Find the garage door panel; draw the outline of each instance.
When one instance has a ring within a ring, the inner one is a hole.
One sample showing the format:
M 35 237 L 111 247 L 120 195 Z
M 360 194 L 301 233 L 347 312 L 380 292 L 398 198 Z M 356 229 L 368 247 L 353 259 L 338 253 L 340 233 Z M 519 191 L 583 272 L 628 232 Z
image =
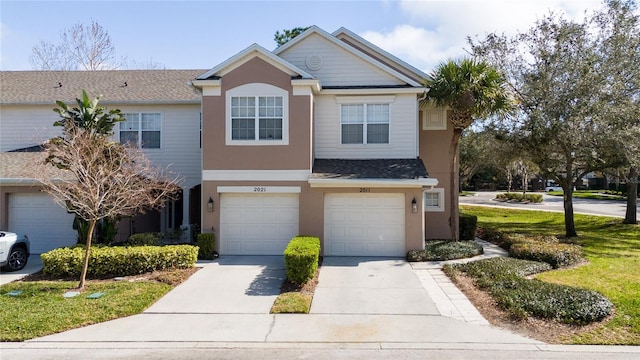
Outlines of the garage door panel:
M 77 239 L 76 231 L 72 229 L 74 215 L 67 213 L 66 210 L 54 203 L 49 195 L 41 193 L 14 193 L 9 195 L 8 208 L 8 230 L 16 233 L 21 236 L 25 234 L 29 237 L 31 244 L 31 252 L 34 254 L 40 254 L 59 247 L 76 245 Z
M 221 195 L 221 209 L 220 232 L 221 250 L 222 254 L 253 255 L 281 255 L 291 238 L 298 234 L 299 200 L 297 194 L 234 194 L 226 193 Z
M 346 256 L 405 256 L 405 199 L 404 194 L 326 194 L 325 199 L 325 255 Z

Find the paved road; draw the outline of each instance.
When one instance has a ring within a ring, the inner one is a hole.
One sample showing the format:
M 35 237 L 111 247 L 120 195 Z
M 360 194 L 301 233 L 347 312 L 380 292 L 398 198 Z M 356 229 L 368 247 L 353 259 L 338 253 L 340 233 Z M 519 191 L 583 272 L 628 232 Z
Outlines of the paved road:
M 489 206 L 537 210 L 564 212 L 562 197 L 543 194 L 543 202 L 538 204 L 526 204 L 502 202 L 494 200 L 496 195 L 500 192 L 478 192 L 473 196 L 460 196 L 460 204 L 465 204 Z M 574 198 L 573 203 L 575 213 L 604 216 L 619 217 L 624 218 L 627 204 L 623 201 L 602 200 L 580 199 Z

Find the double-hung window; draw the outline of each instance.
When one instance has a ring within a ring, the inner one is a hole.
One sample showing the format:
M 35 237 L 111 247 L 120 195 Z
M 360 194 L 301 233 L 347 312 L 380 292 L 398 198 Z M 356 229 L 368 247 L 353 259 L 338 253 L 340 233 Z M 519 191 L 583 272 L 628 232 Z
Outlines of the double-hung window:
M 389 144 L 389 104 L 366 104 L 341 104 L 341 144 Z
M 125 120 L 119 124 L 119 136 L 121 144 L 131 144 L 140 148 L 148 149 L 161 147 L 161 113 L 123 113 Z
M 231 136 L 232 140 L 257 140 L 262 141 L 279 140 L 283 140 L 283 97 L 279 96 L 255 96 L 249 97 L 231 97 Z
M 442 212 L 445 210 L 444 205 L 444 188 L 432 188 L 434 189 L 424 190 L 424 211 L 429 212 Z
M 228 145 L 288 145 L 288 93 L 284 90 L 268 84 L 247 84 L 227 91 L 227 132 L 226 141 Z

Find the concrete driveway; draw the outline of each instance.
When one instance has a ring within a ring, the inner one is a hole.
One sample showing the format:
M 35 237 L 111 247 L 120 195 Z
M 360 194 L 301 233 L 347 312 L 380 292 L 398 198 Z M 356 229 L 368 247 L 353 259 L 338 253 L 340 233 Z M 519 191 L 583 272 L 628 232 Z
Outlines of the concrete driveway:
M 268 314 L 275 299 L 280 292 L 280 287 L 286 277 L 286 273 L 283 256 L 224 256 L 214 263 L 208 264 L 145 311 L 145 313 L 226 314 Z
M 311 314 L 366 314 L 389 315 L 439 315 L 437 308 L 411 267 L 404 259 L 367 258 L 363 257 L 324 257 L 311 309 Z
M 0 272 L 0 285 L 12 282 L 23 278 L 28 275 L 35 273 L 41 270 L 43 266 L 40 255 L 36 254 L 31 254 L 28 259 L 27 264 L 24 268 L 18 271 L 12 272 Z

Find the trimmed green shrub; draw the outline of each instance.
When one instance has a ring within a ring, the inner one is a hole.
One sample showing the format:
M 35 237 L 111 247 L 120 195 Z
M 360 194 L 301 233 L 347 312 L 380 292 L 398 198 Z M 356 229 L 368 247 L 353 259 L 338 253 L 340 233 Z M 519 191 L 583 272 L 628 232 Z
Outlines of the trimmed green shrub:
M 474 241 L 461 241 L 455 242 L 448 240 L 430 240 L 425 242 L 425 250 L 412 250 L 407 253 L 407 261 L 411 262 L 434 261 L 452 260 L 455 259 L 467 258 L 483 254 L 483 247 Z
M 582 260 L 582 253 L 581 248 L 577 245 L 567 244 L 556 242 L 547 242 L 531 240 L 512 244 L 509 251 L 510 256 L 521 259 L 546 262 L 554 268 L 564 267 L 574 265 L 578 263 Z
M 157 246 L 161 245 L 160 237 L 161 239 L 161 233 L 156 233 L 151 232 L 147 233 L 140 233 L 131 235 L 128 239 L 125 245 L 134 246 Z
M 460 213 L 459 218 L 459 228 L 460 240 L 475 240 L 477 228 L 477 216 Z
M 198 259 L 211 260 L 216 259 L 215 242 L 215 238 L 216 240 L 215 234 L 211 233 L 203 233 L 197 235 L 197 244 L 199 248 Z
M 88 271 L 88 277 L 101 278 L 119 276 L 129 276 L 157 270 L 163 270 L 173 268 L 186 268 L 193 267 L 197 260 L 198 247 L 189 245 L 174 245 L 170 246 L 142 246 L 120 247 L 93 247 L 90 255 Z M 48 252 L 41 255 L 44 273 L 52 276 L 67 277 L 74 277 L 80 275 L 85 250 L 83 245 L 71 248 L 59 248 Z
M 613 304 L 604 296 L 594 291 L 562 285 L 542 282 L 537 280 L 530 280 L 523 277 L 545 270 L 549 270 L 551 266 L 546 263 L 509 258 L 493 258 L 463 264 L 447 265 L 444 269 L 446 273 L 451 274 L 458 270 L 462 271 L 472 278 L 477 286 L 489 292 L 494 298 L 499 306 L 517 318 L 532 316 L 540 318 L 555 319 L 561 322 L 571 324 L 585 324 L 601 320 L 608 316 L 613 309 Z
M 528 202 L 539 203 L 543 201 L 543 196 L 540 194 L 534 194 L 528 193 L 523 195 L 522 193 L 513 193 L 501 193 L 496 195 L 496 199 L 504 201 L 511 201 Z
M 313 278 L 318 266 L 320 250 L 320 240 L 318 237 L 304 236 L 297 236 L 292 239 L 284 250 L 284 254 L 287 277 L 292 282 L 296 284 L 301 285 Z

